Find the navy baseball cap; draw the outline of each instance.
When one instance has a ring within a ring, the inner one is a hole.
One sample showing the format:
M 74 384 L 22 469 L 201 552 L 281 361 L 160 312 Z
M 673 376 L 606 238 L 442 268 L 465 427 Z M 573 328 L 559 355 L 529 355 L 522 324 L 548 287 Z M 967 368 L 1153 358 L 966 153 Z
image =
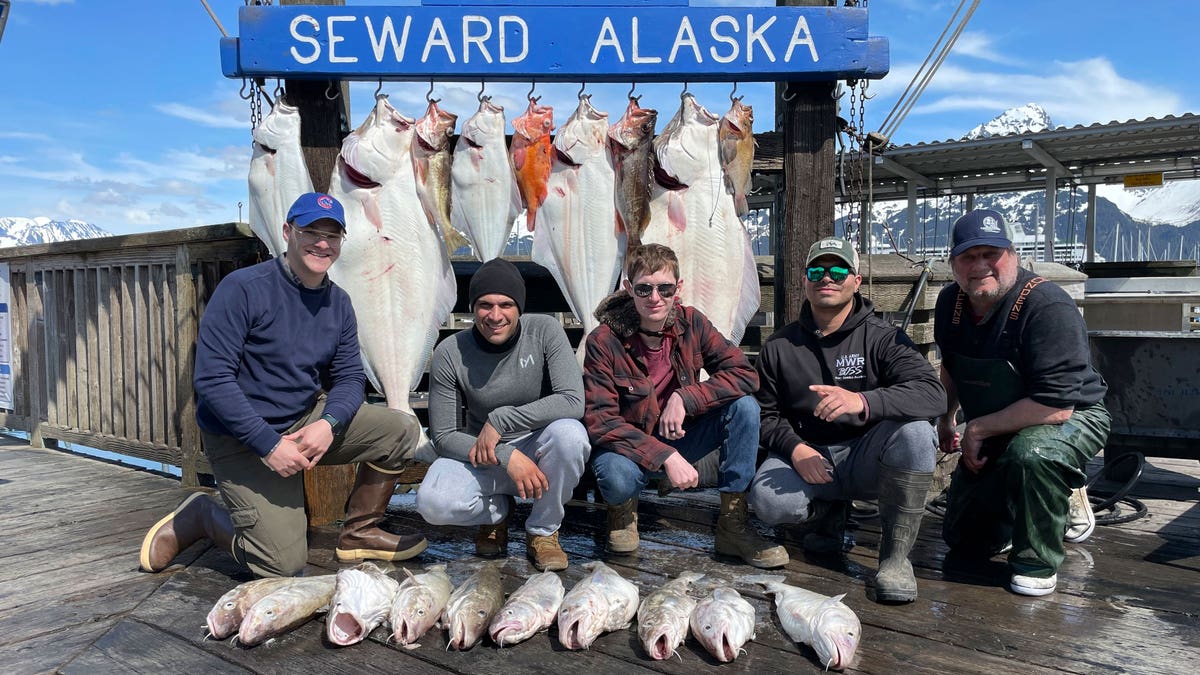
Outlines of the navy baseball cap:
M 287 213 L 286 221 L 296 227 L 305 227 L 320 219 L 331 219 L 337 223 L 344 232 L 346 227 L 343 207 L 338 200 L 327 194 L 313 192 L 301 195 L 293 204 Z
M 1001 214 L 991 209 L 976 209 L 960 217 L 953 226 L 951 257 L 956 256 L 970 248 L 977 246 L 990 246 L 1000 248 L 1012 248 L 1008 225 Z

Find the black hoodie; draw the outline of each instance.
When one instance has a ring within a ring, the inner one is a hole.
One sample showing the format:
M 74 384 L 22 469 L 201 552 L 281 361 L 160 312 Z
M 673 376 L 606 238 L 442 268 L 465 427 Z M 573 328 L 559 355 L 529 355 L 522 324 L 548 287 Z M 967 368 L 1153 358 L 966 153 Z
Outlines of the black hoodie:
M 887 419 L 906 421 L 936 417 L 946 413 L 946 394 L 931 364 L 920 354 L 907 335 L 873 314 L 872 303 L 856 292 L 852 312 L 840 328 L 830 335 L 822 335 L 814 322 L 809 303 L 803 305 L 800 319 L 780 329 L 764 343 L 756 365 L 761 380 L 757 397 L 762 409 L 761 443 L 768 450 L 790 460 L 793 447 L 802 442 L 812 445 L 840 444 L 857 437 L 879 421 Z M 844 415 L 829 423 L 811 414 L 821 398 L 807 388 L 813 384 L 834 385 L 864 395 L 868 406 L 868 417 Z

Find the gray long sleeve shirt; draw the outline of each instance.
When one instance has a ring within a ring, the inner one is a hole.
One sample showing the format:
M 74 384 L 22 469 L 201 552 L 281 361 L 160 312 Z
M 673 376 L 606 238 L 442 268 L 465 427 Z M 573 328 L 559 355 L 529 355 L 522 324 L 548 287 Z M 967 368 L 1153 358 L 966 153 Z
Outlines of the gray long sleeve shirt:
M 439 344 L 433 354 L 430 372 L 430 435 L 439 456 L 468 461 L 470 451 L 484 423 L 489 422 L 502 436 L 495 453 L 502 466 L 506 466 L 514 448 L 508 443 L 559 419 L 581 419 L 584 411 L 582 374 L 574 353 L 560 324 L 549 316 L 532 314 L 519 317 L 520 333 L 514 345 L 506 351 L 493 351 L 482 348 L 473 329 L 463 330 Z M 465 428 L 458 428 L 458 410 L 460 402 L 466 406 Z

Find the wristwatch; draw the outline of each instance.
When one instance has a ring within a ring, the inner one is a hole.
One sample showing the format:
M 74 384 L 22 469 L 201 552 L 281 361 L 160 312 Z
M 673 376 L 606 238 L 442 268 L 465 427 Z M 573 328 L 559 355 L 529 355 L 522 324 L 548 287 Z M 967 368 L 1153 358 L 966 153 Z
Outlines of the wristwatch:
M 320 419 L 327 421 L 330 425 L 332 431 L 336 433 L 341 422 L 335 417 L 328 413 L 324 413 Z

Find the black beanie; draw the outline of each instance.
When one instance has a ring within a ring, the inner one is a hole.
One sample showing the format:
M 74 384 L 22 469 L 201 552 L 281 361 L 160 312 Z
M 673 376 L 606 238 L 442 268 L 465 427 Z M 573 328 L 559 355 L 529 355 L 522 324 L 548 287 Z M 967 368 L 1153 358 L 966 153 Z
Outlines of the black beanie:
M 469 287 L 469 305 L 473 312 L 476 300 L 482 296 L 496 293 L 505 295 L 514 301 L 520 313 L 524 312 L 526 292 L 525 283 L 520 273 L 514 264 L 500 258 L 495 258 L 482 264 L 473 275 Z

